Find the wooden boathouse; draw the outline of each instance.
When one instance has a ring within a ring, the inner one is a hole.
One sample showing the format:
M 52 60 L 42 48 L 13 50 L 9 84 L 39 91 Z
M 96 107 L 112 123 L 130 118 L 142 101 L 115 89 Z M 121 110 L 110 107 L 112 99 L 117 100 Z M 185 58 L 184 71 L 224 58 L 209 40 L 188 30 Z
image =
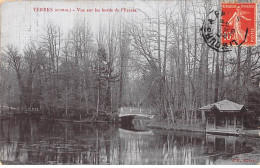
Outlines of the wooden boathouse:
M 237 134 L 243 130 L 244 128 L 244 121 L 243 114 L 244 114 L 246 110 L 244 105 L 241 105 L 231 101 L 227 100 L 223 100 L 212 104 L 210 104 L 200 108 L 199 109 L 205 117 L 206 127 L 206 132 L 211 133 L 232 134 Z

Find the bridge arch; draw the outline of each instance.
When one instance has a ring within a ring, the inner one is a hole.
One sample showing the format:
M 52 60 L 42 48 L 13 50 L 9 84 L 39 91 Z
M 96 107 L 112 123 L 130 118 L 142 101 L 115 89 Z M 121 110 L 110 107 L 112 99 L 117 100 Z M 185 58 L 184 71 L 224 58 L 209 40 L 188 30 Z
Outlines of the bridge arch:
M 155 117 L 155 115 L 151 115 L 147 114 L 149 115 L 145 114 L 119 114 L 119 118 L 126 117 L 135 117 L 136 116 L 143 117 L 151 119 Z

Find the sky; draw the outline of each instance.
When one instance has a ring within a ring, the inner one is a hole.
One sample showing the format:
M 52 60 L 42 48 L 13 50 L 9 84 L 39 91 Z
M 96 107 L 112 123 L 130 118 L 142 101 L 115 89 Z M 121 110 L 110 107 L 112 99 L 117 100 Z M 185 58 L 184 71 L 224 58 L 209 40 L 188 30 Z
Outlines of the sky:
M 110 15 L 121 15 L 127 20 L 141 16 L 144 14 L 137 9 L 144 11 L 148 11 L 149 6 L 155 6 L 159 2 L 154 1 L 150 2 L 146 1 L 132 0 L 134 1 L 86 1 L 80 0 L 82 1 L 8 1 L 1 5 L 1 47 L 2 51 L 7 45 L 13 45 L 17 47 L 20 52 L 22 52 L 24 48 L 31 40 L 35 41 L 39 41 L 44 33 L 44 28 L 50 23 L 54 24 L 61 27 L 63 34 L 67 34 L 73 27 L 77 22 L 85 20 L 87 22 L 91 25 L 91 29 L 95 32 L 97 29 L 101 20 L 105 23 Z M 122 9 L 120 8 L 135 9 L 139 12 L 113 12 L 109 13 L 105 12 L 78 12 L 76 8 L 87 9 L 95 9 L 93 8 L 102 9 L 102 8 L 107 9 L 112 8 L 114 11 L 116 7 L 120 10 Z M 36 12 L 34 8 L 51 8 L 53 12 Z M 61 11 L 55 12 L 56 9 L 67 9 L 72 11 L 70 12 L 63 12 Z

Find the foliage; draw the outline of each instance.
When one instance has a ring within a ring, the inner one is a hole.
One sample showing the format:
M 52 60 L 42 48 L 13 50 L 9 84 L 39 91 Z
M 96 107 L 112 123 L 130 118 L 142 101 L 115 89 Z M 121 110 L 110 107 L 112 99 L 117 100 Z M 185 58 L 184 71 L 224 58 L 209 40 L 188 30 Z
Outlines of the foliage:
M 248 97 L 247 99 L 246 106 L 248 110 L 246 114 L 245 115 L 245 126 L 249 128 L 257 128 L 259 126 L 260 122 L 259 123 L 260 113 L 260 98 L 259 100 L 260 94 L 260 89 L 258 88 L 254 88 L 253 90 L 248 93 Z

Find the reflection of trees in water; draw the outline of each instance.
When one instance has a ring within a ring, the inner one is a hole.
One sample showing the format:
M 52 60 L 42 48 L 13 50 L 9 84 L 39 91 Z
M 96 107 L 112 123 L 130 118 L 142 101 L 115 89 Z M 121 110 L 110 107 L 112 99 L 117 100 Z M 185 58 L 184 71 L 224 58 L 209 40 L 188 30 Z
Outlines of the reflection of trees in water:
M 246 152 L 250 152 L 251 150 L 251 148 L 250 147 L 246 147 L 245 138 L 243 137 L 229 136 L 211 135 L 207 135 L 206 138 L 207 144 L 207 148 L 206 153 L 209 155 L 216 155 L 211 159 L 215 161 L 216 160 L 220 157 L 224 159 L 226 159 L 236 154 L 244 153 Z
M 124 159 L 124 164 L 205 164 L 205 159 L 204 157 L 193 159 L 198 156 L 203 156 L 203 152 L 204 152 L 202 144 L 202 138 L 200 137 L 184 135 L 174 134 L 164 134 L 166 135 L 157 134 L 154 136 L 143 134 L 145 135 L 135 135 L 137 136 L 132 135 L 132 139 L 128 133 L 128 136 L 121 136 L 121 147 L 125 150 L 121 153 L 124 155 L 123 161 Z
M 163 150 L 161 158 L 162 157 L 163 158 L 162 162 L 157 164 L 206 164 L 207 158 L 204 157 L 204 149 L 203 140 L 204 140 L 202 135 L 191 134 L 187 134 L 187 132 L 183 133 L 179 132 L 180 133 L 177 132 L 169 134 L 165 134 L 159 135 L 162 137 L 163 141 Z
M 7 121 L 1 122 L 0 137 L 1 142 L 5 142 L 0 144 L 1 160 L 18 163 L 35 164 L 213 164 L 218 157 L 230 156 L 236 153 L 241 153 L 247 150 L 244 146 L 244 140 L 236 137 L 218 136 L 180 132 L 165 132 L 161 131 L 145 132 L 128 132 L 109 125 L 77 124 L 46 122 L 41 122 L 27 119 L 27 120 Z
M 101 131 L 92 126 L 85 126 L 66 124 L 57 124 L 50 122 L 44 123 L 40 123 L 38 129 L 37 127 L 38 123 L 32 126 L 29 124 L 34 124 L 30 122 L 19 121 L 15 124 L 10 125 L 8 120 L 2 123 L 1 136 L 1 140 L 7 143 L 1 145 L 1 153 L 4 155 L 1 155 L 1 159 L 10 161 L 18 163 L 37 163 L 44 164 L 51 163 L 57 164 L 57 163 L 80 164 L 89 163 L 94 164 L 100 162 L 100 150 L 103 144 L 100 143 L 105 135 L 108 141 L 113 134 L 110 129 L 104 130 L 110 132 L 104 135 L 101 128 Z M 25 157 L 27 159 L 25 162 Z
M 30 126 L 30 123 L 26 118 L 22 119 L 26 122 L 18 122 L 14 125 L 15 120 L 10 120 L 2 122 L 1 123 L 0 139 L 2 142 L 6 142 L 6 144 L 1 147 L 1 160 L 6 160 L 10 161 L 15 162 L 25 163 L 28 157 L 28 153 L 23 148 L 27 145 L 21 142 L 26 141 L 28 141 L 28 137 L 30 137 L 25 129 L 25 127 Z

